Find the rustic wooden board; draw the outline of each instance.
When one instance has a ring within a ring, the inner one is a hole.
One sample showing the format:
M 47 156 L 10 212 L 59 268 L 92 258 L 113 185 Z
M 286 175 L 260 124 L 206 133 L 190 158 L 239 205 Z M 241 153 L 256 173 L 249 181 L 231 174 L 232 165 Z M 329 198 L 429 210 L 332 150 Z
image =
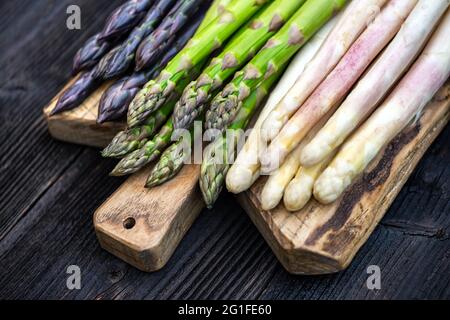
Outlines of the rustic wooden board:
M 161 269 L 167 262 L 183 237 L 204 207 L 198 187 L 199 166 L 194 165 L 184 166 L 182 171 L 171 181 L 157 188 L 148 189 L 144 187 L 150 168 L 144 170 L 131 176 L 94 214 L 94 224 L 98 239 L 102 247 L 113 254 L 141 270 L 150 272 Z M 50 132 L 53 137 L 60 140 L 97 147 L 105 147 L 117 132 L 125 127 L 125 123 L 109 123 L 101 125 L 96 123 L 98 102 L 107 85 L 105 85 L 90 96 L 79 108 L 51 117 L 49 115 L 62 91 L 58 94 L 44 110 Z
M 343 195 L 340 199 L 329 205 L 323 205 L 312 199 L 301 211 L 289 213 L 282 204 L 270 211 L 262 211 L 259 198 L 266 179 L 262 178 L 247 192 L 239 196 L 239 200 L 280 261 L 289 272 L 296 274 L 323 274 L 336 272 L 346 268 L 382 218 L 427 149 L 449 121 L 450 113 L 450 83 L 438 92 L 433 100 L 425 109 L 419 121 L 409 126 L 391 142 L 360 178 Z
M 383 216 L 418 162 L 428 147 L 448 122 L 450 101 L 449 96 L 450 86 L 446 84 L 426 108 L 419 122 L 409 127 L 391 143 L 360 179 L 335 203 L 325 206 L 313 200 L 301 211 L 290 214 L 282 205 L 271 211 L 261 210 L 259 197 L 265 178 L 260 179 L 251 190 L 238 196 L 240 202 L 286 269 L 293 274 L 321 274 L 337 272 L 346 268 Z M 158 188 L 147 190 L 143 187 L 149 169 L 136 174 L 127 180 L 95 213 L 94 223 L 99 240 L 103 248 L 140 269 L 146 271 L 158 270 L 167 262 L 176 247 L 203 207 L 203 203 L 197 189 L 199 167 L 187 165 L 180 174 L 170 182 Z M 97 107 L 103 88 L 95 93 L 79 108 L 48 119 L 50 133 L 56 138 L 66 141 L 102 147 L 124 126 L 120 123 L 100 126 L 96 124 Z M 56 97 L 44 111 L 47 116 L 54 106 Z
M 50 117 L 49 116 L 50 111 L 54 108 L 61 93 L 77 79 L 73 78 L 59 94 L 55 96 L 48 106 L 43 110 L 48 124 L 48 129 L 51 135 L 56 139 L 68 142 L 96 147 L 104 147 L 109 143 L 116 133 L 124 128 L 126 124 L 119 122 L 110 122 L 100 125 L 97 124 L 96 120 L 98 112 L 97 106 L 103 93 L 109 84 L 104 85 L 88 97 L 78 108 Z

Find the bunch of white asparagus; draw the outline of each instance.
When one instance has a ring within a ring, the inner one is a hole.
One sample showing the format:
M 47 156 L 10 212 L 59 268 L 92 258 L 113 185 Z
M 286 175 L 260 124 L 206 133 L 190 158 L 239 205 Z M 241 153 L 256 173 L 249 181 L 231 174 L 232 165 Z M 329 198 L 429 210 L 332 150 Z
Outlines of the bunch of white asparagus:
M 228 173 L 226 181 L 228 190 L 235 193 L 247 190 L 262 173 L 271 173 L 260 196 L 263 210 L 269 210 L 277 206 L 283 198 L 285 208 L 291 211 L 300 210 L 313 196 L 322 203 L 334 202 L 376 156 L 423 108 L 450 75 L 450 21 L 449 0 L 359 0 L 352 2 L 337 20 L 333 20 L 317 34 L 314 40 L 298 54 L 261 113 L 252 133 Z

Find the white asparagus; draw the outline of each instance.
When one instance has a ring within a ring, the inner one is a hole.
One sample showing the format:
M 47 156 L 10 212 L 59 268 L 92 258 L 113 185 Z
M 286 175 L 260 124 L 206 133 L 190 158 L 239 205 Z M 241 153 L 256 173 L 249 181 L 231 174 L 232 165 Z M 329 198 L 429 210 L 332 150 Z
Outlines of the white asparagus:
M 352 136 L 346 141 L 337 155 L 317 180 L 314 187 L 314 195 L 320 202 L 329 203 L 337 199 L 356 177 L 362 173 L 368 165 L 382 149 L 387 144 L 397 135 L 416 117 L 420 114 L 423 108 L 429 101 L 450 75 L 450 11 L 447 11 L 442 21 L 421 55 L 391 94 L 386 100 Z
M 334 106 L 348 93 L 354 84 L 370 64 L 396 34 L 404 21 L 416 4 L 418 0 L 391 0 L 383 9 L 377 17 L 357 39 L 335 68 L 290 119 L 271 143 L 260 159 L 262 164 L 262 170 L 270 172 L 279 167 L 286 157 L 301 141 L 312 127 Z
M 276 207 L 280 202 L 283 197 L 284 192 L 286 187 L 289 183 L 294 177 L 299 167 L 300 163 L 299 158 L 300 158 L 300 154 L 304 145 L 300 145 L 295 149 L 294 149 L 280 168 L 274 172 L 272 174 L 266 182 L 262 191 L 260 198 L 261 206 L 263 210 L 270 210 Z
M 420 0 L 410 14 L 399 32 L 369 71 L 359 82 L 336 112 L 326 124 L 303 150 L 300 159 L 303 166 L 310 166 L 319 162 L 341 145 L 354 129 L 369 115 L 412 62 L 420 51 L 449 5 L 449 0 Z
M 325 169 L 332 159 L 333 153 L 328 155 L 325 159 L 318 163 L 312 166 L 308 167 L 300 166 L 297 172 L 295 177 L 288 185 L 285 190 L 283 200 L 285 208 L 289 211 L 294 212 L 300 210 L 308 203 L 312 196 L 314 184 L 316 180 L 323 171 Z
M 313 129 L 309 131 L 307 136 L 303 140 L 289 155 L 281 166 L 271 174 L 269 178 L 266 182 L 261 193 L 260 199 L 262 210 L 270 210 L 276 207 L 280 203 L 286 188 L 297 172 L 300 166 L 300 155 L 303 149 L 306 145 L 324 125 L 327 120 L 331 117 L 335 110 L 333 108 L 329 113 L 320 120 Z
M 235 193 L 239 193 L 248 189 L 259 178 L 259 169 L 260 165 L 258 157 L 260 150 L 264 149 L 265 145 L 261 139 L 260 130 L 263 121 L 269 113 L 278 103 L 295 82 L 303 71 L 306 65 L 314 56 L 341 15 L 339 14 L 332 19 L 314 35 L 312 39 L 302 48 L 292 61 L 275 88 L 270 95 L 255 124 L 246 142 L 240 151 L 234 163 L 229 170 L 226 179 L 226 184 L 228 191 Z
M 333 29 L 313 59 L 309 62 L 304 71 L 294 85 L 275 108 L 271 111 L 263 123 L 262 128 L 262 137 L 264 141 L 269 142 L 278 134 L 282 127 L 289 119 L 292 115 L 304 102 L 335 66 L 357 38 L 364 30 L 376 14 L 387 0 L 358 0 L 350 3 Z

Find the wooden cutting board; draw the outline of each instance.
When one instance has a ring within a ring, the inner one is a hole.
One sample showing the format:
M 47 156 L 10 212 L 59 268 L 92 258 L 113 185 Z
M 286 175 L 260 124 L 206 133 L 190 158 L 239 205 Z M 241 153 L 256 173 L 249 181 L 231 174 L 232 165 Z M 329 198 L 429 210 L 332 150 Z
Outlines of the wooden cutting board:
M 339 200 L 330 205 L 322 205 L 313 200 L 303 209 L 295 213 L 290 213 L 281 205 L 270 211 L 261 210 L 259 197 L 266 178 L 261 178 L 250 190 L 237 197 L 282 264 L 290 272 L 296 274 L 323 274 L 336 272 L 345 269 L 377 225 L 427 149 L 449 121 L 450 115 L 450 84 L 447 83 L 425 109 L 419 120 L 404 130 L 372 164 L 360 179 L 351 186 Z M 204 206 L 198 187 L 199 166 L 187 164 L 176 178 L 160 187 L 148 190 L 143 187 L 150 168 L 145 169 L 129 178 L 94 214 L 94 225 L 101 247 L 143 271 L 154 271 L 163 267 Z M 44 109 L 50 133 L 55 138 L 64 141 L 98 147 L 104 147 L 118 131 L 125 126 L 121 123 L 99 125 L 95 123 L 98 103 L 104 88 L 100 88 L 77 109 L 49 118 L 48 114 L 53 108 L 59 95 Z

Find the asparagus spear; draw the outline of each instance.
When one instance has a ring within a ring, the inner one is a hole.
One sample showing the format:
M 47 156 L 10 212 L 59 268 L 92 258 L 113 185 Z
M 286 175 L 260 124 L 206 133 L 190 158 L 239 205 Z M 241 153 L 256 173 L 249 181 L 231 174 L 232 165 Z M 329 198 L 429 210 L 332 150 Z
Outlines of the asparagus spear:
M 159 62 L 159 63 L 149 70 L 135 73 L 130 76 L 127 76 L 117 81 L 106 90 L 102 97 L 99 105 L 98 122 L 101 123 L 114 120 L 119 119 L 125 116 L 129 105 L 134 97 L 147 81 L 149 79 L 157 76 L 160 71 L 185 45 L 197 29 L 201 20 L 201 14 L 197 20 L 193 23 L 184 31 L 177 38 Z
M 438 0 L 432 1 L 420 0 L 407 19 L 399 32 L 369 71 L 359 82 L 333 116 L 319 132 L 316 136 L 303 150 L 301 156 L 302 165 L 310 166 L 325 159 L 329 153 L 333 152 L 375 107 L 382 98 L 408 67 L 421 49 L 441 17 L 449 6 L 449 0 Z
M 127 34 L 134 26 L 138 24 L 152 4 L 155 0 L 130 0 L 118 7 L 113 12 L 108 18 L 103 31 L 88 39 L 84 46 L 80 48 L 75 56 L 73 66 L 73 73 L 76 74 L 82 70 L 90 68 L 96 65 L 105 53 L 106 54 L 116 40 Z
M 133 30 L 126 40 L 120 45 L 113 49 L 100 60 L 98 71 L 96 76 L 105 80 L 121 75 L 127 71 L 133 62 L 134 60 L 136 50 L 143 38 L 154 31 L 156 27 L 164 17 L 170 9 L 171 6 L 176 0 L 161 0 L 151 8 L 140 25 Z M 169 15 L 174 13 L 172 10 Z
M 107 20 L 106 24 L 102 31 L 99 35 L 99 39 L 105 41 L 111 41 L 115 39 L 119 38 L 123 35 L 129 32 L 142 20 L 147 12 L 156 0 L 129 0 L 123 4 L 112 13 Z
M 447 11 L 441 23 L 422 53 L 408 72 L 387 99 L 351 137 L 346 141 L 336 156 L 314 184 L 314 195 L 320 202 L 329 203 L 337 199 L 342 193 L 379 153 L 381 149 L 407 126 L 413 118 L 418 116 L 423 108 L 437 91 L 445 82 L 450 75 L 450 42 L 448 38 L 450 31 L 450 11 Z
M 227 126 L 233 119 L 240 108 L 242 102 L 252 91 L 256 87 L 266 78 L 287 64 L 291 58 L 300 48 L 333 14 L 337 10 L 343 7 L 347 0 L 308 0 L 297 12 L 283 27 L 283 28 L 270 39 L 265 46 L 247 65 L 244 69 L 236 74 L 234 79 L 212 101 L 211 106 L 206 115 L 206 124 L 207 128 L 212 128 L 219 129 Z
M 104 41 L 99 40 L 100 34 L 96 34 L 88 39 L 84 45 L 78 50 L 74 58 L 72 70 L 73 74 L 76 74 L 83 70 L 88 69 L 94 67 L 103 56 L 107 53 L 111 46 L 111 43 Z
M 157 135 L 153 139 L 146 142 L 140 149 L 136 150 L 129 154 L 120 161 L 110 174 L 113 176 L 121 176 L 130 174 L 135 172 L 139 170 L 148 164 L 156 159 L 170 142 L 173 131 L 173 123 L 171 117 L 161 129 Z
M 107 148 L 103 151 L 102 155 L 105 157 L 122 157 L 137 149 L 141 149 L 148 140 L 155 132 L 158 129 L 166 122 L 171 115 L 174 107 L 187 83 L 193 78 L 197 76 L 200 72 L 200 65 L 190 72 L 189 76 L 179 82 L 177 87 L 175 88 L 170 97 L 162 107 L 154 112 L 148 117 L 143 125 L 132 128 L 119 132 Z
M 160 159 L 155 165 L 147 180 L 146 185 L 147 188 L 151 188 L 160 185 L 173 178 L 182 168 L 185 162 L 190 156 L 190 146 L 186 145 L 192 142 L 193 136 L 191 132 L 191 139 L 189 139 L 182 137 L 166 149 L 161 155 Z M 205 28 L 223 11 L 223 7 L 229 4 L 231 0 L 215 0 L 206 14 L 197 32 L 201 32 Z
M 307 64 L 315 55 L 336 22 L 339 16 L 336 16 L 331 20 L 303 47 L 293 60 L 276 87 L 272 92 L 265 106 L 261 112 L 248 139 L 244 146 L 240 151 L 235 162 L 231 167 L 226 178 L 227 189 L 231 192 L 238 193 L 248 189 L 259 176 L 259 170 L 260 164 L 257 156 L 264 147 L 261 137 L 261 126 L 263 121 L 288 91 L 295 82 L 299 75 L 301 75 Z
M 146 121 L 143 125 L 123 131 L 119 132 L 110 143 L 102 152 L 102 157 L 111 157 L 118 158 L 123 157 L 135 150 L 142 148 L 145 144 L 168 119 L 179 96 L 175 96 L 167 102 L 164 106 L 153 113 Z
M 261 134 L 264 141 L 271 141 L 279 132 L 283 126 L 297 109 L 308 97 L 333 69 L 355 40 L 367 26 L 370 22 L 374 13 L 373 9 L 382 7 L 386 0 L 359 0 L 357 1 L 352 1 L 345 10 L 343 10 L 342 15 L 321 48 L 302 73 L 296 82 L 285 96 L 274 109 L 269 114 L 262 124 Z
M 293 180 L 289 182 L 284 192 L 283 200 L 285 208 L 289 211 L 295 212 L 302 209 L 308 202 L 311 199 L 313 191 L 313 187 L 316 180 L 326 167 L 332 159 L 334 153 L 331 153 L 324 159 L 320 162 L 312 166 L 308 167 L 300 166 Z
M 137 95 L 130 105 L 128 116 L 128 125 L 131 127 L 135 126 L 144 121 L 148 114 L 157 109 L 161 106 L 170 94 L 173 88 L 179 80 L 190 69 L 206 58 L 212 51 L 220 46 L 227 39 L 265 3 L 272 0 L 235 0 L 227 7 L 225 12 L 221 16 L 217 18 L 202 31 L 192 38 L 188 44 L 168 65 L 155 80 L 150 81 Z
M 76 81 L 66 90 L 64 92 L 58 100 L 54 109 L 51 111 L 50 116 L 72 109 L 78 106 L 98 87 L 99 81 L 94 77 L 95 69 L 87 72 L 82 73 Z
M 199 8 L 205 1 L 203 0 L 184 0 L 178 2 L 161 24 L 155 31 L 142 40 L 137 49 L 136 54 L 136 70 L 138 71 L 151 66 L 158 58 L 162 50 L 165 50 L 170 44 L 169 39 L 175 34 L 185 25 L 188 19 L 196 13 Z
M 203 197 L 208 208 L 211 208 L 217 199 L 223 187 L 224 181 L 235 154 L 236 146 L 243 133 L 242 129 L 246 128 L 254 113 L 267 95 L 270 89 L 282 73 L 282 69 L 268 78 L 243 101 L 242 107 L 235 119 L 228 128 L 226 136 L 220 136 L 205 148 L 203 161 L 201 167 L 201 173 L 199 182 Z
M 283 162 L 285 158 L 301 141 L 312 127 L 334 106 L 345 96 L 364 71 L 395 35 L 408 15 L 416 4 L 418 0 L 391 0 L 377 17 L 359 37 L 347 52 L 335 68 L 297 111 L 271 143 L 261 157 L 262 167 L 264 171 L 270 172 L 277 168 L 279 164 Z
M 263 210 L 270 210 L 274 208 L 279 204 L 288 185 L 294 177 L 300 166 L 300 155 L 304 147 L 315 135 L 334 112 L 333 108 L 322 118 L 308 134 L 305 138 L 288 156 L 282 165 L 278 169 L 271 173 L 270 177 L 266 182 L 261 193 L 260 199 Z
M 146 183 L 146 187 L 149 188 L 154 187 L 160 185 L 173 178 L 182 168 L 184 164 L 189 159 L 191 155 L 190 150 L 192 139 L 182 137 L 177 141 L 175 142 L 163 152 L 159 160 L 155 166 L 152 170 L 148 178 Z M 193 137 L 192 133 L 190 137 Z
M 156 159 L 167 146 L 171 142 L 172 134 L 174 130 L 172 117 L 170 117 L 152 140 L 148 140 L 144 143 L 139 140 L 132 140 L 136 137 L 129 136 L 129 139 L 124 140 L 118 138 L 119 145 L 112 144 L 108 147 L 109 151 L 103 153 L 108 156 L 113 149 L 114 153 L 121 154 L 130 151 L 137 146 L 141 148 L 130 153 L 120 161 L 111 174 L 114 176 L 119 176 L 134 173 L 149 163 Z M 167 118 L 175 104 L 185 87 L 191 80 L 199 75 L 204 64 L 204 62 L 199 64 L 186 75 L 177 85 L 172 92 L 168 100 L 166 100 L 166 106 L 154 112 L 155 116 L 164 112 L 163 116 Z M 161 110 L 167 108 L 167 111 Z M 133 128 L 129 128 L 130 132 Z
M 174 111 L 174 124 L 175 128 L 189 128 L 198 114 L 202 113 L 205 105 L 212 97 L 211 93 L 220 88 L 223 83 L 230 77 L 260 49 L 266 42 L 295 12 L 304 2 L 304 0 L 296 1 L 275 0 L 274 2 L 264 9 L 244 28 L 235 36 L 232 39 L 220 55 L 213 59 L 211 63 L 203 72 L 197 80 L 188 85 Z
M 234 0 L 214 0 L 207 12 L 200 26 L 199 27 L 199 31 L 203 31 L 206 27 L 225 11 L 225 8 Z

